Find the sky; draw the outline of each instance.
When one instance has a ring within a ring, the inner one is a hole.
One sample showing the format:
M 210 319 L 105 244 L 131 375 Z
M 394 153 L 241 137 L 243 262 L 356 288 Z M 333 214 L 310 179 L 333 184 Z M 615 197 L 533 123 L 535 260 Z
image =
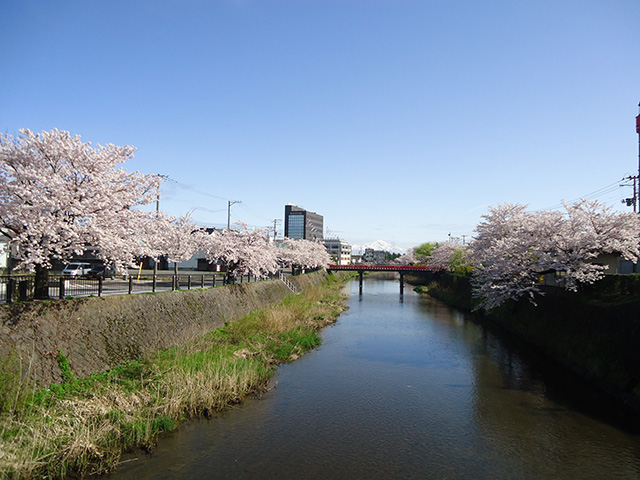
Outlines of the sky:
M 276 226 L 282 236 L 284 208 L 289 202 L 324 216 L 325 234 L 358 244 L 381 240 L 406 248 L 428 241 L 444 241 L 450 236 L 469 238 L 490 207 L 505 203 L 527 204 L 531 210 L 552 209 L 585 197 L 630 212 L 620 201 L 634 193 L 621 179 L 638 173 L 638 137 L 634 127 L 640 99 L 640 3 L 636 0 L 117 0 L 102 1 L 48 0 L 0 1 L 0 42 L 3 52 L 0 64 L 0 131 L 16 136 L 20 129 L 68 131 L 93 144 L 134 145 L 137 155 L 125 165 L 126 170 L 165 175 L 159 208 L 174 216 L 190 213 L 199 225 L 226 227 L 229 201 L 232 221 L 260 227 Z

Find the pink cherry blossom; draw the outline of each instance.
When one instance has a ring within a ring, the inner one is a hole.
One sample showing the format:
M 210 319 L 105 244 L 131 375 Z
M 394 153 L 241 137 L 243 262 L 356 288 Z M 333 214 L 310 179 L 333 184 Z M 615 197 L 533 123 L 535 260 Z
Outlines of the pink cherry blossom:
M 50 268 L 52 259 L 65 261 L 82 252 L 90 245 L 99 248 L 99 255 L 106 261 L 118 264 L 130 264 L 136 255 L 144 253 L 146 247 L 138 235 L 151 215 L 135 208 L 154 202 L 159 180 L 159 176 L 126 171 L 120 166 L 133 157 L 135 149 L 131 146 L 99 145 L 93 146 L 68 132 L 56 130 L 36 134 L 28 130 L 21 130 L 18 137 L 0 133 L 0 232 L 9 238 L 9 247 L 19 262 L 17 267 L 32 270 L 37 267 Z
M 617 254 L 628 260 L 636 262 L 638 258 L 638 244 L 640 233 L 640 220 L 637 214 L 616 212 L 601 203 L 583 200 L 572 205 L 565 204 L 565 212 L 551 211 L 527 212 L 524 205 L 505 204 L 492 208 L 475 230 L 477 234 L 472 244 L 474 295 L 481 300 L 481 307 L 488 309 L 495 308 L 507 300 L 526 297 L 535 303 L 535 295 L 540 294 L 540 279 L 542 274 L 550 272 L 563 272 L 560 278 L 561 286 L 569 290 L 576 290 L 579 284 L 590 284 L 602 278 L 607 267 L 596 262 L 598 256 L 604 254 Z

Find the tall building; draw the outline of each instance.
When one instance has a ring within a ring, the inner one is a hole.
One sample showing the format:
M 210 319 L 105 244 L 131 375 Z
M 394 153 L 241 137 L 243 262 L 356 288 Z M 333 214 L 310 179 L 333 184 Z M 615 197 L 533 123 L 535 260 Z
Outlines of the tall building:
M 295 239 L 304 239 L 314 241 L 322 240 L 323 236 L 323 216 L 306 210 L 291 204 L 285 205 L 284 230 L 285 237 Z

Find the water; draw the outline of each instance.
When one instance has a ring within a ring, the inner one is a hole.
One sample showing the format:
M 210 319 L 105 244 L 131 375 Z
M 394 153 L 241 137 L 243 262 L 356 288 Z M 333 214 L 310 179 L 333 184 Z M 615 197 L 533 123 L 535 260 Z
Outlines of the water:
M 162 438 L 152 455 L 141 454 L 120 466 L 115 479 L 187 478 L 306 479 L 631 479 L 640 478 L 640 436 L 637 428 L 620 409 L 580 380 L 495 329 L 487 329 L 461 313 L 406 289 L 403 298 L 399 295 L 399 282 L 367 277 L 363 295 L 359 297 L 357 281 L 350 284 L 350 307 L 333 326 L 324 329 L 322 346 L 293 363 L 281 367 L 270 392 L 214 418 L 185 424 L 180 430 Z

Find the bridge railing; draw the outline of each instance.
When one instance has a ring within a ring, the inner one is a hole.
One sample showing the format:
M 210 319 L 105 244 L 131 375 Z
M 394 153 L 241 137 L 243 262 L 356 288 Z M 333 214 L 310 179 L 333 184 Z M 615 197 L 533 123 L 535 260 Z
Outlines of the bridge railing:
M 415 265 L 386 265 L 364 264 L 336 265 L 331 264 L 326 268 L 329 270 L 340 270 L 363 271 L 390 271 L 399 272 L 406 271 L 410 272 L 421 271 L 441 271 L 442 268 L 433 266 Z

